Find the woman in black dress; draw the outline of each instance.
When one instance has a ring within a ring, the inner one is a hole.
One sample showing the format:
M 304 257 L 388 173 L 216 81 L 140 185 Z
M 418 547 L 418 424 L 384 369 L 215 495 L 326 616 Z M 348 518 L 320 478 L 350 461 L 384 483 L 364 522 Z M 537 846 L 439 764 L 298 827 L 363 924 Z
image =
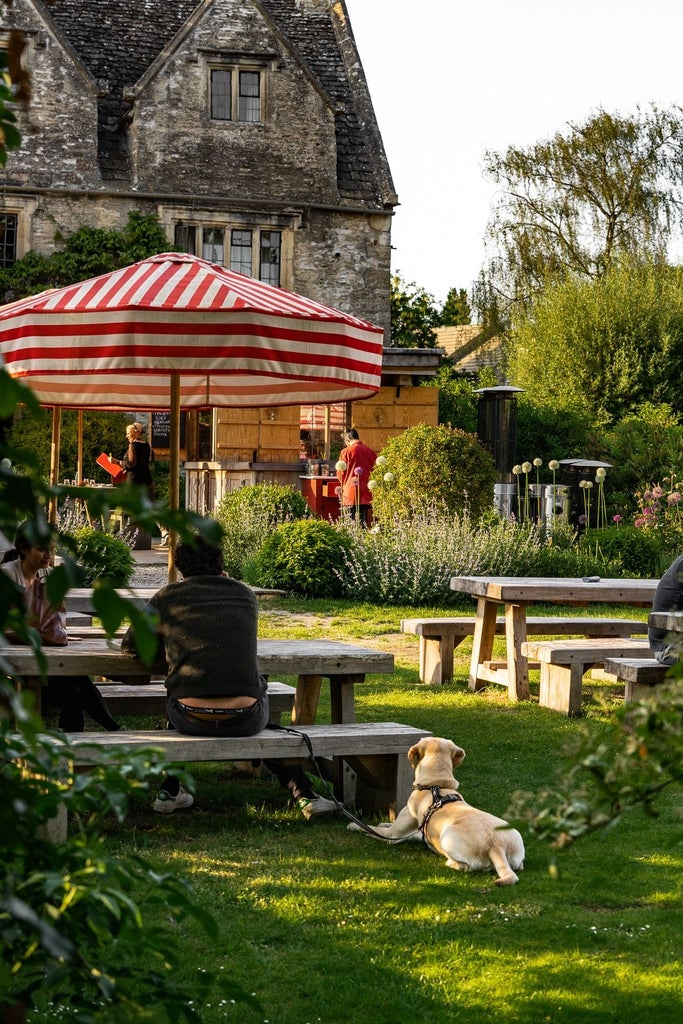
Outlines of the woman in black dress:
M 154 500 L 154 489 L 151 471 L 151 463 L 153 459 L 153 453 L 150 445 L 143 437 L 144 430 L 142 424 L 136 421 L 128 425 L 125 431 L 129 446 L 121 459 L 111 459 L 126 470 L 128 483 L 146 487 L 151 500 Z

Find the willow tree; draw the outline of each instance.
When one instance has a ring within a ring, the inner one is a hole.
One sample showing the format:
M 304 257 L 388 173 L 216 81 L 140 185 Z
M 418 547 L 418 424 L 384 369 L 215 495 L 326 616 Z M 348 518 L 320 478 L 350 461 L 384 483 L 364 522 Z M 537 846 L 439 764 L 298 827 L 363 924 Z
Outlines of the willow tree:
M 566 130 L 526 148 L 511 146 L 505 151 L 485 154 L 485 172 L 500 188 L 487 233 L 493 254 L 486 274 L 498 293 L 514 304 L 527 302 L 550 282 L 573 275 L 586 280 L 601 277 L 616 260 L 647 261 L 663 259 L 683 219 L 683 110 L 677 107 L 661 110 L 654 105 L 628 117 L 599 110 L 581 124 L 569 124 Z
M 625 261 L 614 264 L 598 279 L 582 279 L 575 275 L 549 287 L 525 309 L 515 313 L 507 341 L 508 367 L 511 381 L 526 391 L 525 399 L 538 407 L 577 415 L 588 425 L 614 424 L 646 402 L 666 403 L 677 414 L 683 413 L 680 383 L 683 360 L 683 269 L 662 264 L 631 264 Z

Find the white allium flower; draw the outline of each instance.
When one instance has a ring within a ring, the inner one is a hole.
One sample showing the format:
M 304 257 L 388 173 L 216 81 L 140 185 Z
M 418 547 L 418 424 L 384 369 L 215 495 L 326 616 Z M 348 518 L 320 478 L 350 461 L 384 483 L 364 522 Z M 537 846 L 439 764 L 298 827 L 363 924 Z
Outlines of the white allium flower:
M 342 460 L 338 460 L 335 465 L 335 469 L 338 471 L 345 471 L 347 467 L 346 461 Z
M 538 468 L 542 466 L 542 460 L 539 458 L 534 458 L 533 463 L 534 467 Z
M 377 457 L 376 461 L 376 465 L 381 467 L 382 466 L 386 465 L 387 461 L 386 457 L 385 456 L 381 455 Z
M 599 467 L 596 471 L 596 481 L 599 482 L 604 480 L 606 476 L 606 471 L 604 467 Z
M 522 471 L 522 467 L 519 465 L 514 465 L 512 469 L 512 473 L 515 475 L 519 475 Z
M 526 474 L 527 474 L 531 471 L 532 467 L 531 463 L 527 461 L 522 464 L 522 471 Z
M 393 474 L 391 472 L 387 472 L 386 474 L 385 472 L 383 479 L 385 483 L 389 483 L 393 482 L 395 478 Z
M 373 479 L 371 479 L 368 483 L 368 488 L 371 492 L 375 489 L 377 485 L 377 481 Z
M 549 465 L 549 469 L 554 472 L 555 471 L 557 471 L 560 467 L 560 463 L 556 460 L 551 460 L 548 465 Z

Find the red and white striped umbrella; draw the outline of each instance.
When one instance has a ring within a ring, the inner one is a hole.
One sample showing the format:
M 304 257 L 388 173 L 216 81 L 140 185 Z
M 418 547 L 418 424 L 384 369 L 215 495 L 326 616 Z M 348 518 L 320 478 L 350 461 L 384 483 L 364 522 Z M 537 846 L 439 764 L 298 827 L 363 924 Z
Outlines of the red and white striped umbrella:
M 367 397 L 379 390 L 382 358 L 382 329 L 332 308 L 219 267 L 189 254 L 165 253 L 84 282 L 49 291 L 0 307 L 0 351 L 9 374 L 26 380 L 42 404 L 61 407 L 112 409 L 172 409 L 170 378 L 177 374 L 180 409 L 225 406 L 257 407 L 265 405 L 324 404 Z

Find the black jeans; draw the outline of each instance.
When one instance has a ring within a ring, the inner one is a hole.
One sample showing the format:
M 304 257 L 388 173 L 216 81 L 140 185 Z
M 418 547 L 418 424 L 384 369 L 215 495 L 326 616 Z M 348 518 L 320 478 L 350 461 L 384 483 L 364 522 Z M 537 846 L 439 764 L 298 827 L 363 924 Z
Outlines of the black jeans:
M 117 731 L 120 727 L 119 723 L 113 718 L 100 692 L 88 676 L 78 677 L 58 677 L 52 676 L 42 692 L 42 700 L 45 705 L 56 705 L 59 709 L 58 727 L 63 732 L 83 732 L 85 727 L 84 711 L 99 725 L 109 731 Z
M 183 734 L 199 736 L 250 736 L 261 732 L 268 724 L 270 716 L 268 694 L 245 709 L 228 709 L 229 713 L 199 718 L 183 709 L 176 698 L 169 697 L 167 704 L 168 726 Z M 303 769 L 297 765 L 288 765 L 285 761 L 267 759 L 263 761 L 266 766 L 295 800 L 303 796 L 310 798 L 315 796 Z M 174 776 L 168 776 L 162 781 L 161 788 L 174 797 L 178 794 L 179 782 Z

